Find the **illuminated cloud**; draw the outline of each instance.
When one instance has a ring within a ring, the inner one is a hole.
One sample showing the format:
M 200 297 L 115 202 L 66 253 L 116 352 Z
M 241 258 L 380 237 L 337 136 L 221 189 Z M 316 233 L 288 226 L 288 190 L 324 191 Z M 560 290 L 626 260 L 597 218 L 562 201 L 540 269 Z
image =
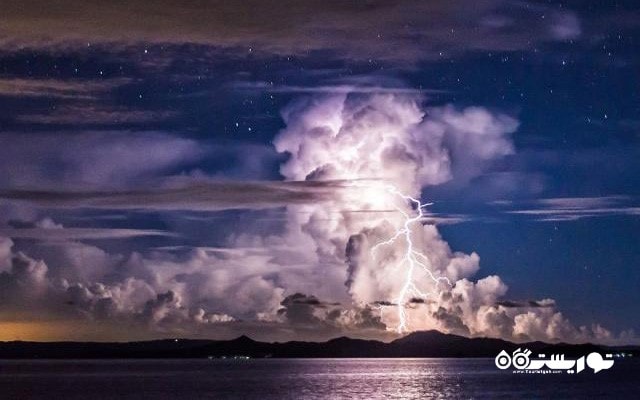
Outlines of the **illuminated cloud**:
M 100 323 L 124 324 L 149 335 L 182 334 L 223 338 L 250 331 L 257 338 L 276 340 L 299 338 L 322 339 L 342 334 L 359 337 L 390 338 L 399 323 L 398 307 L 405 309 L 407 330 L 434 329 L 471 336 L 487 336 L 518 340 L 610 341 L 614 336 L 601 326 L 576 327 L 556 310 L 554 302 L 549 299 L 520 304 L 503 299 L 509 289 L 497 275 L 473 279 L 479 270 L 480 256 L 475 253 L 467 254 L 451 249 L 434 225 L 412 224 L 411 235 L 415 249 L 424 254 L 431 274 L 448 278 L 452 287 L 437 284 L 424 270 L 416 271 L 413 282 L 423 293 L 398 300 L 398 294 L 406 280 L 403 262 L 408 243 L 398 239 L 372 253 L 372 247 L 394 236 L 405 220 L 402 214 L 414 212 L 402 198 L 386 189 L 390 184 L 402 192 L 417 197 L 425 187 L 457 180 L 462 184 L 490 169 L 494 162 L 515 152 L 510 137 L 519 124 L 514 118 L 479 107 L 423 107 L 421 98 L 414 94 L 358 93 L 310 96 L 293 103 L 282 112 L 286 126 L 273 141 L 277 151 L 288 155 L 280 170 L 286 180 L 274 182 L 213 182 L 207 177 L 179 177 L 158 180 L 158 186 L 150 189 L 101 191 L 3 191 L 3 198 L 34 202 L 43 207 L 65 209 L 75 207 L 159 210 L 179 208 L 210 210 L 282 207 L 280 231 L 228 233 L 227 248 L 195 248 L 188 252 L 169 246 L 144 254 L 114 255 L 80 241 L 83 235 L 69 234 L 54 248 L 34 249 L 46 262 L 14 250 L 10 239 L 0 241 L 1 314 L 20 314 L 29 303 L 29 312 Z M 200 154 L 192 143 L 160 135 L 159 155 L 176 143 L 183 153 L 159 158 L 149 171 L 180 163 L 180 159 Z M 49 221 L 39 228 L 53 230 L 65 229 Z M 109 150 L 110 141 L 96 135 L 95 139 Z M 118 167 L 129 177 L 128 167 L 126 162 Z M 147 136 L 137 138 L 144 146 Z M 134 145 L 126 154 L 136 153 Z
M 276 149 L 289 153 L 290 158 L 281 168 L 282 174 L 289 179 L 321 180 L 326 179 L 354 180 L 354 194 L 339 195 L 334 201 L 348 204 L 350 208 L 371 209 L 393 206 L 412 214 L 408 204 L 384 189 L 384 184 L 391 184 L 407 195 L 419 196 L 422 188 L 456 179 L 465 181 L 483 172 L 491 162 L 514 152 L 509 136 L 519 125 L 514 119 L 477 107 L 460 110 L 448 106 L 423 110 L 416 96 L 382 94 L 365 96 L 355 95 L 315 97 L 294 104 L 283 113 L 287 127 L 275 140 Z M 413 246 L 427 257 L 425 262 L 433 275 L 447 277 L 452 283 L 452 287 L 443 289 L 419 268 L 412 280 L 421 301 L 410 300 L 405 307 L 408 330 L 435 329 L 466 335 L 501 337 L 516 340 L 576 340 L 604 330 L 574 327 L 545 300 L 545 307 L 523 309 L 496 305 L 498 300 L 507 293 L 507 287 L 498 276 L 485 277 L 474 282 L 469 279 L 479 270 L 479 255 L 453 252 L 433 225 L 417 225 L 411 231 Z M 354 304 L 373 304 L 381 309 L 381 322 L 391 329 L 399 324 L 396 298 L 406 280 L 406 242 L 397 240 L 372 253 L 372 247 L 394 236 L 405 220 L 400 214 L 377 214 L 363 218 L 348 216 L 326 223 L 327 216 L 322 207 L 305 206 L 311 216 L 297 222 L 316 244 L 319 256 L 339 260 L 346 250 L 347 270 L 346 285 Z M 536 327 L 552 320 L 554 328 L 542 331 Z M 375 181 L 358 183 L 358 179 L 371 179 Z

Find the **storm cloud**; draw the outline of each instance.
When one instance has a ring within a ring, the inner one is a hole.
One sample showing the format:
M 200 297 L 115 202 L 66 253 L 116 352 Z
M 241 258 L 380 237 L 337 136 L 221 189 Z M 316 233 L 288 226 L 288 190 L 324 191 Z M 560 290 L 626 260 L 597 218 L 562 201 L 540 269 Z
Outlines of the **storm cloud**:
M 347 333 L 351 336 L 389 338 L 399 329 L 401 315 L 407 318 L 402 331 L 434 329 L 471 336 L 500 337 L 513 340 L 609 340 L 613 335 L 601 326 L 576 327 L 556 310 L 552 299 L 520 304 L 503 299 L 509 288 L 495 275 L 473 279 L 480 269 L 480 255 L 453 251 L 435 226 L 417 221 L 409 227 L 413 248 L 423 256 L 424 268 L 412 272 L 410 294 L 400 295 L 407 284 L 406 241 L 396 236 L 408 217 L 416 212 L 405 196 L 419 197 L 423 188 L 457 180 L 461 185 L 490 168 L 496 161 L 515 152 L 510 135 L 519 127 L 516 118 L 480 107 L 424 107 L 421 95 L 381 93 L 340 94 L 303 97 L 282 110 L 285 127 L 274 140 L 275 149 L 287 156 L 280 169 L 285 181 L 257 182 L 213 182 L 210 177 L 175 175 L 156 180 L 156 186 L 148 189 L 129 189 L 137 175 L 128 173 L 122 190 L 3 190 L 0 196 L 13 202 L 34 203 L 45 210 L 90 209 L 110 210 L 135 209 L 159 212 L 178 209 L 207 210 L 283 208 L 279 231 L 228 233 L 225 249 L 198 247 L 184 253 L 170 246 L 146 253 L 116 254 L 82 242 L 82 231 L 69 231 L 43 261 L 15 250 L 12 239 L 3 240 L 0 279 L 5 297 L 1 312 L 18 315 L 25 301 L 33 305 L 29 309 L 54 316 L 130 326 L 152 335 L 184 333 L 219 337 L 249 330 L 262 339 L 303 337 L 321 339 Z M 184 151 L 158 158 L 158 171 L 166 165 L 180 165 L 185 158 L 206 156 L 189 141 L 177 140 L 177 148 Z M 372 251 L 381 241 L 387 243 Z M 128 169 L 126 161 L 119 168 Z

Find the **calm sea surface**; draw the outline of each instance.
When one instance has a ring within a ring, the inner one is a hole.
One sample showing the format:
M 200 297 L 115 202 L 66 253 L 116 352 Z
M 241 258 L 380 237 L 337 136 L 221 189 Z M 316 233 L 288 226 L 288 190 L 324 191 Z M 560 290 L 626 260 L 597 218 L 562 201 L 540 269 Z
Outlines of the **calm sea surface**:
M 579 374 L 541 375 L 521 375 L 499 370 L 494 366 L 493 359 L 258 359 L 254 360 L 70 360 L 58 361 L 46 360 L 30 361 L 0 360 L 0 399 L 46 398 L 51 399 L 337 399 L 417 399 L 440 398 L 608 398 L 623 399 L 640 398 L 640 359 L 616 361 L 613 368 L 594 374 L 589 368 Z

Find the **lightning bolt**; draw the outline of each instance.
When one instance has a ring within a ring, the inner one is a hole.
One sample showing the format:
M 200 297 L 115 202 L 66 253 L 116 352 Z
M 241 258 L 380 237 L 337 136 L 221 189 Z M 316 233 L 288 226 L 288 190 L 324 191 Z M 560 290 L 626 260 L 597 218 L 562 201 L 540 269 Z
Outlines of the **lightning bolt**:
M 433 203 L 422 204 L 419 200 L 398 191 L 392 184 L 384 187 L 387 192 L 399 197 L 406 203 L 410 205 L 412 213 L 408 213 L 404 210 L 396 205 L 394 205 L 395 209 L 403 216 L 404 220 L 402 226 L 392 237 L 373 246 L 370 250 L 373 260 L 379 248 L 390 245 L 399 240 L 404 240 L 406 244 L 406 250 L 401 262 L 405 267 L 405 277 L 403 285 L 395 300 L 399 323 L 396 329 L 398 333 L 402 333 L 407 332 L 407 317 L 405 309 L 407 304 L 411 298 L 415 297 L 423 299 L 427 297 L 428 293 L 422 292 L 413 279 L 417 269 L 422 270 L 433 281 L 437 288 L 439 283 L 443 282 L 452 287 L 450 280 L 447 277 L 434 275 L 430 268 L 430 261 L 428 257 L 415 248 L 412 236 L 412 226 L 422 221 L 424 217 L 424 208 Z

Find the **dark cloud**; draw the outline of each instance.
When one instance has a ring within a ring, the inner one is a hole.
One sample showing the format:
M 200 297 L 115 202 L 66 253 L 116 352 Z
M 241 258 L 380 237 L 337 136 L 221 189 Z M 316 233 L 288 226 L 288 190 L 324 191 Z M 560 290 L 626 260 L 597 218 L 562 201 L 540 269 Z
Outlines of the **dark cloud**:
M 0 235 L 6 236 L 15 239 L 29 239 L 51 241 L 82 240 L 113 239 L 124 239 L 142 236 L 177 236 L 169 232 L 154 230 L 132 229 L 86 228 L 57 228 L 53 229 L 47 228 L 24 228 L 20 229 L 8 228 L 0 228 Z
M 418 95 L 432 93 L 447 93 L 443 90 L 429 89 L 421 89 L 409 88 L 401 85 L 387 86 L 382 86 L 381 83 L 357 84 L 359 85 L 347 84 L 324 85 L 318 86 L 286 86 L 288 85 L 277 86 L 267 82 L 237 82 L 232 86 L 240 91 L 251 91 L 273 93 L 277 93 L 338 94 L 354 93 L 359 94 L 387 93 L 396 94 L 407 94 Z
M 443 307 L 438 307 L 436 311 L 432 313 L 432 316 L 442 324 L 446 331 L 456 334 L 468 336 L 470 333 L 469 329 L 462 320 L 460 316 L 462 313 L 461 307 L 457 306 L 453 310 L 447 309 Z
M 49 125 L 74 125 L 74 127 L 99 126 L 121 126 L 139 125 L 151 122 L 157 122 L 170 119 L 178 115 L 174 112 L 170 111 L 160 111 L 138 110 L 121 107 L 117 107 L 90 105 L 64 105 L 45 113 L 32 113 L 20 115 L 16 118 L 17 121 L 23 123 Z
M 326 303 L 321 301 L 314 296 L 310 295 L 305 295 L 301 293 L 296 293 L 286 297 L 281 304 L 284 306 L 295 304 L 302 304 L 317 307 L 323 308 L 332 305 L 339 305 L 339 303 Z
M 129 209 L 162 210 L 202 210 L 255 209 L 278 207 L 294 204 L 312 203 L 329 199 L 336 191 L 344 188 L 344 183 L 339 181 L 311 182 L 284 182 L 280 181 L 262 182 L 219 182 L 204 180 L 188 180 L 184 183 L 169 187 L 144 190 L 114 191 L 80 191 L 8 190 L 0 191 L 0 198 L 16 201 L 24 201 L 47 208 Z
M 523 302 L 514 301 L 510 300 L 497 301 L 495 305 L 507 308 L 532 308 L 551 307 L 555 307 L 555 301 L 548 299 L 543 300 L 530 300 Z
M 346 56 L 363 59 L 415 60 L 438 57 L 441 52 L 453 55 L 475 50 L 515 50 L 528 49 L 546 42 L 578 39 L 582 33 L 580 19 L 573 12 L 531 2 L 510 2 L 503 0 L 484 0 L 475 2 L 472 7 L 462 0 L 421 2 L 405 1 L 373 1 L 355 3 L 335 1 L 286 1 L 276 2 L 250 1 L 240 3 L 223 1 L 206 2 L 164 0 L 150 3 L 136 0 L 125 3 L 103 3 L 96 1 L 52 1 L 30 0 L 4 6 L 0 36 L 6 39 L 1 43 L 4 48 L 90 46 L 96 43 L 121 43 L 121 47 L 140 42 L 171 43 L 196 43 L 226 47 L 243 47 L 244 53 L 304 53 L 316 50 L 334 50 Z
M 178 294 L 171 290 L 165 291 L 167 292 L 157 294 L 155 299 L 148 300 L 145 304 L 140 316 L 146 321 L 152 323 L 156 323 L 161 321 L 177 323 L 181 318 L 177 316 L 174 321 L 171 321 L 171 314 L 173 310 L 178 310 L 182 307 L 181 303 L 181 299 Z
M 348 288 L 351 288 L 359 268 L 360 260 L 363 256 L 362 254 L 365 250 L 366 236 L 363 234 L 356 234 L 349 237 L 345 251 L 347 266 L 347 278 L 344 285 Z
M 295 326 L 303 325 L 309 327 L 314 327 L 328 333 L 338 333 L 344 330 L 383 330 L 387 327 L 382 322 L 379 314 L 373 311 L 370 306 L 360 307 L 342 308 L 339 303 L 330 303 L 324 302 L 312 295 L 307 295 L 300 293 L 296 293 L 286 297 L 281 304 L 283 307 L 277 312 L 281 315 L 286 318 L 287 322 Z
M 0 79 L 0 96 L 17 97 L 41 97 L 48 98 L 80 100 L 84 101 L 97 99 L 101 95 L 132 81 L 127 78 L 119 78 L 96 80 L 69 79 L 65 80 L 55 79 L 27 79 L 20 77 L 4 77 Z
M 315 308 L 321 306 L 321 302 L 314 296 L 308 296 L 300 293 L 296 293 L 286 297 L 280 304 L 284 307 L 278 311 L 279 314 L 285 317 L 288 322 L 295 325 L 298 324 L 321 324 L 321 319 L 315 315 Z

